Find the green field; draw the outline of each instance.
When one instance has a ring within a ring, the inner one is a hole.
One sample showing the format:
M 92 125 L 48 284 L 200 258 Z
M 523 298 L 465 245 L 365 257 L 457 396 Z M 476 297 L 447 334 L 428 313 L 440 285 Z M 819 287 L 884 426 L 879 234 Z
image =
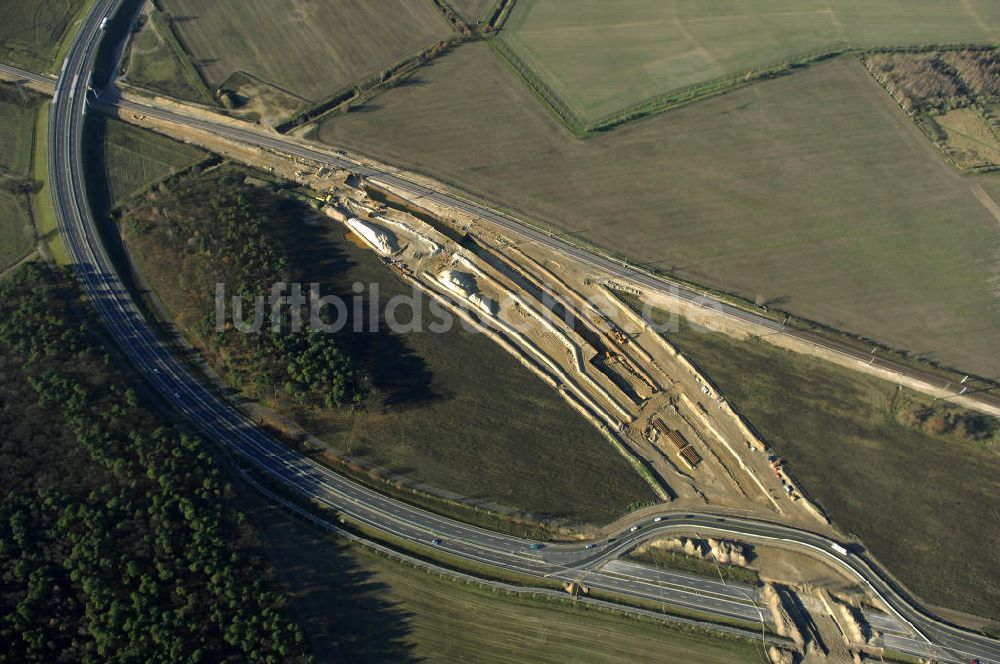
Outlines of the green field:
M 364 409 L 300 407 L 267 384 L 242 386 L 341 451 L 401 475 L 474 500 L 503 505 L 536 515 L 601 524 L 621 516 L 631 505 L 656 499 L 644 481 L 599 433 L 555 392 L 484 335 L 466 332 L 458 324 L 449 332 L 392 333 L 383 322 L 378 332 L 336 334 L 336 343 L 359 369 L 365 388 Z M 212 349 L 203 332 L 202 320 L 212 312 L 216 281 L 226 281 L 207 256 L 243 256 L 242 246 L 199 251 L 192 239 L 213 212 L 200 207 L 222 186 L 241 191 L 267 219 L 266 242 L 289 261 L 292 282 L 323 284 L 323 293 L 351 295 L 353 283 L 377 284 L 382 307 L 394 296 L 413 294 L 374 254 L 345 241 L 343 228 L 284 198 L 240 188 L 243 178 L 218 173 L 186 178 L 184 185 L 169 185 L 173 195 L 122 213 L 122 229 L 131 254 L 170 312 L 173 320 L 200 347 Z M 216 369 L 236 383 L 226 363 L 239 364 L 231 355 L 212 359 Z M 425 299 L 418 307 L 425 322 L 437 321 Z M 364 308 L 373 307 L 373 290 L 367 286 Z
M 859 47 L 962 43 L 993 43 L 1000 39 L 1000 4 L 989 0 L 912 0 L 903 4 L 893 0 L 767 0 L 751 3 L 723 0 L 707 3 L 694 0 L 634 0 L 582 3 L 577 0 L 518 0 L 501 37 L 544 84 L 551 88 L 581 121 L 591 122 L 654 97 L 723 77 L 740 75 L 816 52 Z
M 474 26 L 479 20 L 484 18 L 486 13 L 495 4 L 496 0 L 447 0 L 448 4 L 452 7 L 468 22 Z
M 512 209 L 526 218 L 565 229 L 572 237 L 689 280 L 760 301 L 804 317 L 984 375 L 1000 375 L 1000 314 L 994 277 L 1000 248 L 1000 224 L 970 190 L 974 181 L 958 176 L 857 60 L 846 56 L 793 76 L 766 81 L 585 140 L 574 139 L 487 45 L 466 44 L 417 73 L 420 84 L 395 88 L 376 98 L 370 110 L 327 119 L 319 128 L 318 138 L 421 171 Z
M 1000 514 L 1000 446 L 995 435 L 980 441 L 930 433 L 908 425 L 900 414 L 916 404 L 928 401 L 881 380 L 776 347 L 760 340 L 742 341 L 692 328 L 684 321 L 678 331 L 665 334 L 716 383 L 723 393 L 789 465 L 789 470 L 822 506 L 842 532 L 855 534 L 887 568 L 925 601 L 1000 621 Z
M 116 120 L 108 120 L 104 125 L 104 158 L 112 207 L 118 205 L 151 184 L 205 159 L 206 153 L 196 148 Z
M 152 91 L 180 99 L 211 104 L 211 93 L 206 89 L 197 72 L 188 59 L 186 53 L 178 52 L 179 44 L 172 40 L 169 30 L 159 16 L 159 12 L 154 10 L 132 42 L 128 61 L 127 78 L 129 82 Z
M 704 664 L 728 664 L 761 662 L 753 645 L 680 630 L 658 623 L 642 622 L 562 602 L 518 598 L 468 586 L 377 557 L 369 551 L 326 537 L 275 508 L 259 507 L 250 513 L 261 532 L 309 643 L 319 662 L 443 662 L 539 663 L 698 662 Z
M 23 97 L 13 84 L 0 84 L 0 172 L 5 171 L 23 175 L 27 174 L 30 168 L 34 133 L 34 125 L 36 114 L 42 103 L 42 97 L 25 89 Z
M 0 0 L 0 60 L 37 72 L 46 72 L 53 68 L 60 43 L 77 14 L 86 6 L 90 4 L 90 0 Z
M 0 273 L 16 263 L 30 253 L 34 246 L 34 234 L 32 228 L 30 210 L 26 209 L 27 201 L 23 196 L 16 196 L 4 191 L 0 191 Z
M 164 0 L 163 7 L 173 15 L 176 32 L 211 86 L 217 88 L 236 71 L 244 71 L 273 85 L 315 102 L 328 98 L 362 78 L 375 73 L 404 57 L 451 35 L 451 26 L 429 0 L 368 0 L 361 2 L 346 0 L 299 0 L 277 4 L 271 0 L 219 0 L 209 3 L 198 0 Z
M 5 270 L 31 252 L 35 242 L 29 200 L 25 194 L 19 193 L 20 184 L 31 178 L 36 117 L 44 99 L 27 89 L 21 94 L 14 85 L 0 83 L 0 272 Z

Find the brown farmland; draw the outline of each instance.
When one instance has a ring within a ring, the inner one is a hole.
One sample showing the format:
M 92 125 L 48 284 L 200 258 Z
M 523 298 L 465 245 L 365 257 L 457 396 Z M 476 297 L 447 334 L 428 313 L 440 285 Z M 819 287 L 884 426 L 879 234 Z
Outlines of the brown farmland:
M 405 0 L 366 0 L 362 2 L 347 0 L 294 0 L 282 2 L 271 0 L 164 0 L 165 9 L 171 12 L 178 35 L 211 86 L 218 87 L 236 71 L 244 71 L 277 87 L 313 101 L 319 101 L 402 58 L 451 34 L 451 27 L 431 2 L 409 2 Z

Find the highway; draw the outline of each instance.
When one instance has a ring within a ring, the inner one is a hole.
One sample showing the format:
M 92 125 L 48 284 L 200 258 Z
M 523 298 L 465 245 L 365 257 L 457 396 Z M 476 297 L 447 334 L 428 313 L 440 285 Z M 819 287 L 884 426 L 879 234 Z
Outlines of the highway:
M 0 63 L 0 74 L 4 74 L 9 79 L 15 81 L 21 81 L 33 83 L 50 91 L 54 90 L 56 80 L 50 77 L 32 72 L 16 67 Z
M 664 514 L 661 522 L 650 523 L 589 549 L 582 544 L 550 545 L 535 550 L 531 541 L 464 524 L 390 498 L 338 474 L 272 438 L 211 388 L 203 385 L 157 335 L 118 276 L 102 242 L 86 194 L 82 141 L 90 94 L 88 86 L 102 32 L 101 20 L 116 11 L 122 0 L 96 0 L 70 48 L 56 86 L 50 114 L 48 159 L 50 187 L 61 233 L 77 277 L 117 344 L 153 387 L 179 413 L 190 419 L 206 437 L 228 448 L 270 478 L 315 503 L 382 532 L 425 546 L 434 546 L 469 561 L 532 576 L 567 581 L 585 577 L 587 586 L 659 602 L 669 585 L 654 572 L 644 577 L 631 568 L 629 576 L 600 568 L 652 534 L 695 530 L 706 536 L 748 537 L 779 541 L 785 545 L 818 554 L 860 580 L 884 601 L 897 618 L 914 629 L 913 636 L 940 647 L 941 661 L 967 662 L 970 658 L 1000 664 L 1000 643 L 944 624 L 925 613 L 863 555 L 838 553 L 830 540 L 816 534 L 771 523 L 702 514 Z M 711 589 L 684 588 L 686 601 L 704 611 L 719 614 L 740 603 Z M 416 186 L 391 174 L 379 173 L 299 146 L 297 154 L 409 188 Z M 288 152 L 291 145 L 277 138 L 271 145 L 256 133 L 204 123 L 209 131 Z M 200 122 L 182 117 L 181 122 L 196 127 Z M 732 610 L 747 616 L 746 606 Z M 680 601 L 678 592 L 669 602 Z M 137 112 L 153 112 L 143 106 Z M 442 196 L 428 190 L 426 196 Z

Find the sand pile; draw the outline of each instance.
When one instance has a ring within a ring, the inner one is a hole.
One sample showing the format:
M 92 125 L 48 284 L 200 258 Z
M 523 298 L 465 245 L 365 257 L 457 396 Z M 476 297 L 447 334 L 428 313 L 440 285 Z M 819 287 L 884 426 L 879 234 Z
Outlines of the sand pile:
M 385 256 L 391 256 L 398 253 L 399 249 L 395 235 L 387 230 L 374 224 L 356 218 L 352 218 L 347 222 L 350 228 L 359 235 L 378 252 Z
M 683 538 L 662 539 L 649 542 L 644 546 L 650 548 L 657 548 L 670 551 L 677 551 L 689 556 L 704 559 L 715 559 L 721 563 L 746 567 L 748 563 L 748 556 L 751 548 L 744 544 L 723 540 L 712 539 L 704 540 L 681 537 Z

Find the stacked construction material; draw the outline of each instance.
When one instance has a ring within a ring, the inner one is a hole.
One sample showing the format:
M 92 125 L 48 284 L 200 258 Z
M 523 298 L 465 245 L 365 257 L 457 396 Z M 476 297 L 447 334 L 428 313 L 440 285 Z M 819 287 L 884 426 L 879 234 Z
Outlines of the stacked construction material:
M 670 429 L 660 418 L 653 419 L 653 425 L 655 429 L 669 440 L 676 448 L 680 456 L 687 464 L 693 470 L 702 462 L 703 458 L 684 437 L 679 431 Z

